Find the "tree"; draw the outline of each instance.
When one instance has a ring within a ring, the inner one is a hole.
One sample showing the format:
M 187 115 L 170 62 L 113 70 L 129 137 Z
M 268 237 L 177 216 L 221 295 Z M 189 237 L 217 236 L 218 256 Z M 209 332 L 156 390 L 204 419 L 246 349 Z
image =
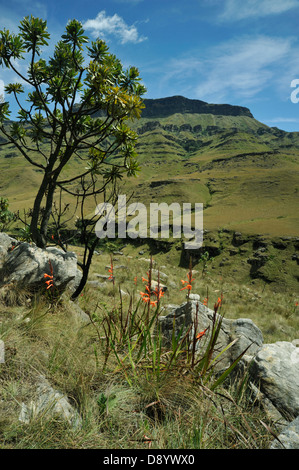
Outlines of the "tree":
M 53 206 L 55 190 L 60 189 L 76 197 L 95 196 L 104 192 L 109 184 L 113 184 L 125 174 L 129 176 L 135 175 L 138 170 L 135 148 L 137 136 L 129 127 L 127 123 L 129 119 L 139 118 L 144 107 L 141 96 L 146 92 L 145 87 L 140 83 L 139 70 L 135 67 L 124 69 L 119 59 L 109 52 L 106 43 L 100 39 L 89 42 L 81 23 L 75 19 L 68 22 L 65 33 L 55 47 L 53 56 L 47 59 L 41 57 L 49 44 L 50 35 L 47 30 L 47 22 L 29 15 L 20 22 L 19 34 L 14 34 L 7 30 L 0 31 L 0 64 L 4 67 L 12 69 L 21 81 L 5 85 L 5 93 L 13 96 L 19 107 L 18 120 L 14 122 L 9 122 L 10 112 L 9 103 L 5 101 L 0 104 L 0 128 L 6 139 L 1 145 L 14 144 L 28 162 L 42 171 L 42 179 L 34 201 L 30 225 L 31 238 L 39 247 L 44 248 L 49 240 L 48 228 Z M 78 172 L 70 177 L 63 173 L 67 164 L 74 160 L 76 156 L 81 162 Z M 28 66 L 26 75 L 22 73 L 23 68 L 16 65 L 17 61 L 25 61 Z M 26 101 L 24 100 L 25 88 L 29 88 Z
M 0 198 L 0 231 L 4 231 L 8 228 L 9 224 L 16 220 L 16 214 L 12 213 L 9 209 L 8 199 L 1 197 Z

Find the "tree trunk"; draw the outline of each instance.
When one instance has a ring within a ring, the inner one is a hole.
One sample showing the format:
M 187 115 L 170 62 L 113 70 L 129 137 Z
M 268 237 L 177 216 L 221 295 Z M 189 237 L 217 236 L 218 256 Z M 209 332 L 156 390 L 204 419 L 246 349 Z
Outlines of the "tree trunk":
M 34 202 L 33 211 L 30 226 L 30 231 L 33 242 L 35 242 L 37 246 L 41 248 L 45 248 L 46 242 L 41 235 L 40 231 L 38 227 L 39 216 L 40 214 L 42 201 L 47 189 L 49 177 L 47 173 L 45 173 L 41 184 Z
M 44 246 L 45 247 L 47 243 L 47 237 L 49 220 L 52 212 L 52 208 L 55 190 L 56 188 L 56 181 L 57 177 L 54 177 L 48 185 L 47 192 L 47 196 L 45 210 L 42 219 L 40 229 L 40 236 L 43 242 Z
M 94 251 L 99 240 L 95 240 L 92 244 L 92 246 L 88 248 L 89 253 L 88 254 L 87 260 L 84 264 L 83 267 L 83 274 L 80 282 L 79 285 L 74 293 L 72 294 L 71 299 L 73 300 L 77 298 L 85 287 L 88 277 Z

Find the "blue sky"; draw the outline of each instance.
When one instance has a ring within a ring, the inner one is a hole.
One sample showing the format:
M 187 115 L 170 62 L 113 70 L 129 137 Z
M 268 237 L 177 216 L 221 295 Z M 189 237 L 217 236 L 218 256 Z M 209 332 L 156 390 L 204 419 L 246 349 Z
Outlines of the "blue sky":
M 212 103 L 226 103 L 249 107 L 255 118 L 270 126 L 276 126 L 287 131 L 299 131 L 299 103 L 292 102 L 291 95 L 297 88 L 291 88 L 291 82 L 299 77 L 299 41 L 298 32 L 299 0 L 89 0 L 54 0 L 50 1 L 36 0 L 0 0 L 0 29 L 6 28 L 17 32 L 18 23 L 24 16 L 33 14 L 46 20 L 51 37 L 50 49 L 58 41 L 68 20 L 75 18 L 82 22 L 90 38 L 100 37 L 106 41 L 111 52 L 121 59 L 125 66 L 133 65 L 138 67 L 147 91 L 146 98 L 158 98 L 179 95 Z M 5 84 L 16 79 L 11 72 L 0 69 L 0 94 Z

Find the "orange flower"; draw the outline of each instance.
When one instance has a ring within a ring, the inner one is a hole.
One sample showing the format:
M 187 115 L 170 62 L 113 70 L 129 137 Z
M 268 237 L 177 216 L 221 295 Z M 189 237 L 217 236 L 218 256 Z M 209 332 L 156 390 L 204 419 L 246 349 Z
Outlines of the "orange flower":
M 50 278 L 45 282 L 47 285 L 46 290 L 47 290 L 54 287 L 54 282 L 53 269 L 50 259 L 49 261 L 50 270 L 51 274 L 50 275 L 46 273 L 44 273 L 44 278 Z
M 113 278 L 113 268 L 112 270 L 110 269 L 107 271 L 111 273 L 109 276 L 108 280 L 114 279 Z
M 192 285 L 191 284 L 187 284 L 186 286 L 179 290 L 183 290 L 186 289 L 190 292 L 192 288 Z
M 203 336 L 204 336 L 207 330 L 207 327 L 206 329 L 199 333 L 198 334 L 196 337 L 197 341 L 198 340 Z
M 203 302 L 203 305 L 207 306 L 208 302 L 208 297 L 206 297 Z
M 221 297 L 218 297 L 218 301 L 214 304 L 214 310 L 216 314 L 219 308 L 220 306 L 221 308 L 223 298 L 223 294 L 221 294 Z
M 188 297 L 192 288 L 192 282 L 195 280 L 192 277 L 192 272 L 191 267 L 189 271 L 187 274 L 187 281 L 183 280 L 181 280 L 182 284 L 185 285 L 185 284 L 187 285 L 179 290 L 182 290 L 187 289 L 188 291 Z
M 142 292 L 140 292 L 140 294 L 142 298 L 143 302 L 148 303 L 150 300 L 149 294 Z
M 192 277 L 192 272 L 188 272 L 187 275 L 188 280 L 191 285 L 192 281 L 194 281 L 194 279 Z
M 298 302 L 296 302 L 295 305 L 296 308 L 298 306 Z
M 53 280 L 52 279 L 47 281 L 46 280 L 46 284 L 48 284 L 48 287 L 46 287 L 46 291 L 47 290 L 53 287 L 54 287 Z
M 109 267 L 108 271 L 110 274 L 109 278 L 108 279 L 108 280 L 112 280 L 113 282 L 113 286 L 114 284 L 113 268 L 113 264 L 112 257 L 111 255 L 110 269 Z
M 153 291 L 153 294 L 158 298 L 156 299 L 160 300 L 160 298 L 164 296 L 164 292 L 163 292 L 162 288 L 158 288 L 158 285 L 155 289 L 155 291 Z
M 147 273 L 148 279 L 142 277 L 142 281 L 146 283 L 145 288 L 146 292 L 140 292 L 143 302 L 147 303 L 151 306 L 152 306 L 156 307 L 158 302 L 160 301 L 160 299 L 164 294 L 163 290 L 157 286 L 156 287 L 154 291 L 150 288 L 149 283 L 149 273 Z M 151 300 L 151 295 L 153 294 L 156 296 L 157 300 Z

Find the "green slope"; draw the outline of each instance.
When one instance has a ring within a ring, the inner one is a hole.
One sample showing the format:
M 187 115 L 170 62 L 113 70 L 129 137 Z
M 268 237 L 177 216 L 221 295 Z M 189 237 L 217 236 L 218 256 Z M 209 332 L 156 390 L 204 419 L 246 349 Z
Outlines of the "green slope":
M 133 199 L 148 204 L 152 202 L 204 202 L 204 228 L 210 230 L 223 228 L 273 236 L 297 236 L 299 227 L 298 211 L 299 177 L 299 133 L 288 133 L 275 128 L 271 128 L 254 119 L 248 109 L 229 105 L 212 105 L 196 100 L 190 100 L 180 97 L 174 97 L 158 100 L 145 100 L 146 108 L 141 119 L 131 124 L 139 136 L 136 149 L 141 166 L 141 171 L 138 177 L 125 181 L 120 189 L 123 195 L 134 193 Z M 9 198 L 11 211 L 31 207 L 42 174 L 33 169 L 13 147 L 0 147 L 0 194 Z M 76 160 L 65 170 L 70 176 L 80 164 L 80 160 Z M 65 202 L 72 202 L 67 196 Z M 95 210 L 91 203 L 90 210 Z

